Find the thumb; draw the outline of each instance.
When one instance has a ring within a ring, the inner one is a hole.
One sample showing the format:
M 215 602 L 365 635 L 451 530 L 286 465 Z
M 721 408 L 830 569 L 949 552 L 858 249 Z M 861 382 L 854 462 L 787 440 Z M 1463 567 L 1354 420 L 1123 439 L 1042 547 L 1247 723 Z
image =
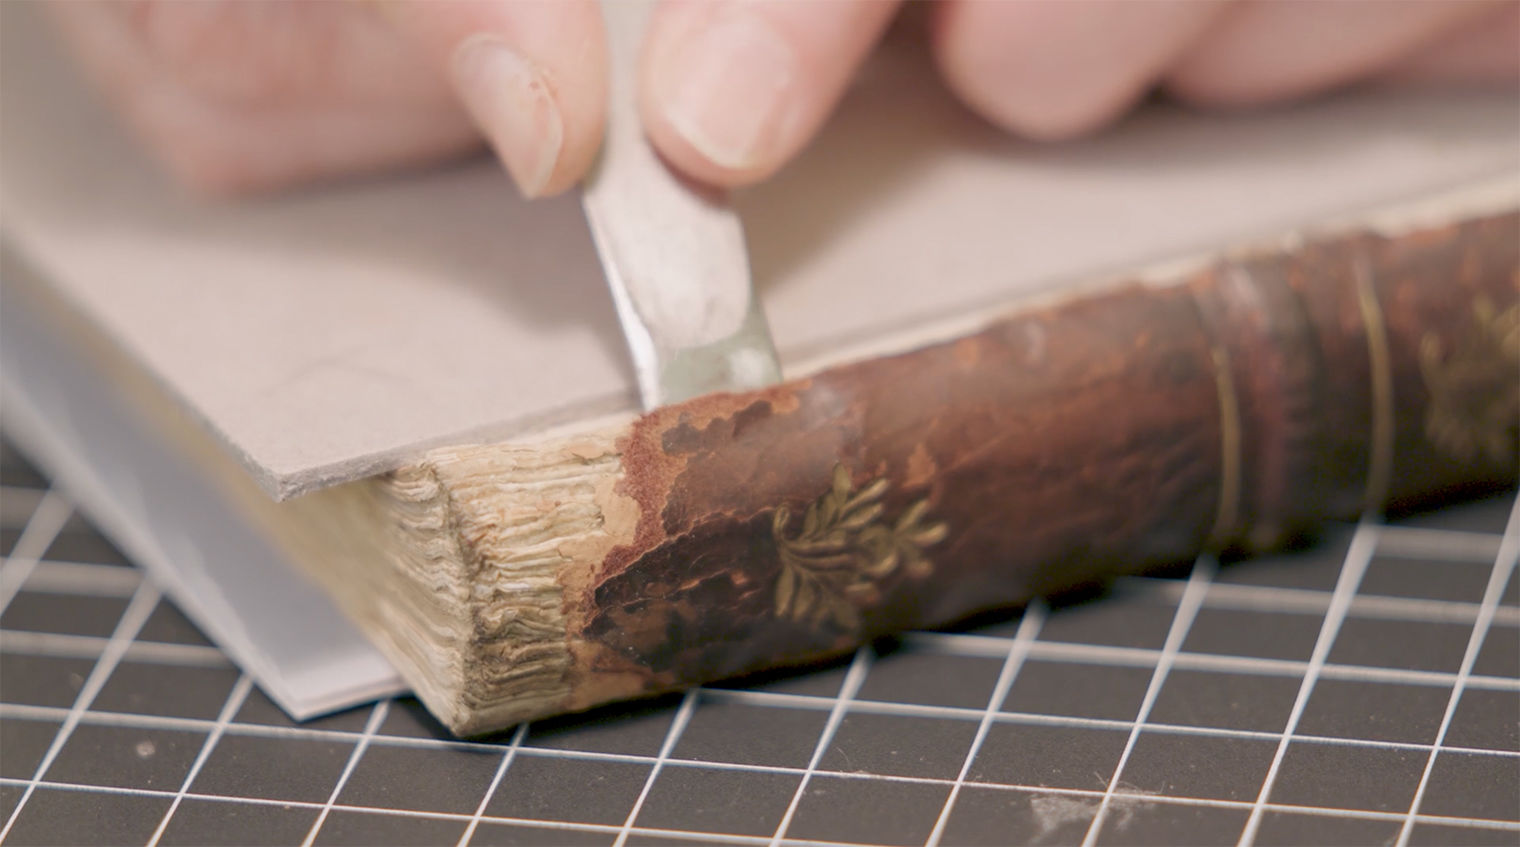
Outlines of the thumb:
M 525 196 L 536 197 L 557 193 L 574 185 L 591 165 L 602 139 L 606 92 L 606 50 L 599 7 L 594 0 L 489 0 L 485 2 L 436 2 L 432 0 L 384 0 L 381 12 L 401 37 L 412 42 L 447 75 L 458 96 Z
M 889 22 L 898 0 L 667 0 L 656 9 L 648 28 L 641 64 L 641 113 L 649 136 L 669 162 L 698 179 L 725 186 L 753 183 L 778 170 L 811 139 L 841 96 L 855 70 Z

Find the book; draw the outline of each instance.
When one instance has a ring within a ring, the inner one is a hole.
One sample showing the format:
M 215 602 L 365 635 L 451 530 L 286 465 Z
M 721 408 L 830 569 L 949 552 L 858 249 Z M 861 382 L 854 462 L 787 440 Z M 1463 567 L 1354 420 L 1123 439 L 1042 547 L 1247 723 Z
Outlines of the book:
M 283 682 L 297 713 L 384 691 L 401 677 L 451 730 L 464 734 L 775 665 L 805 662 L 901 627 L 925 626 L 1208 550 L 1264 549 L 1332 517 L 1513 483 L 1517 172 L 1513 97 L 1371 93 L 1248 118 L 1208 118 L 1158 106 L 1107 138 L 1057 154 L 1008 141 L 967 119 L 888 49 L 793 176 L 741 201 L 764 298 L 790 381 L 761 393 L 709 397 L 641 416 L 582 224 L 569 205 L 514 206 L 504 182 L 484 164 L 216 209 L 168 193 L 6 6 L 0 166 L 6 262 L 0 276 L 5 420 L 65 483 L 87 491 L 109 527 L 265 685 Z M 917 107 L 933 118 L 882 136 L 883 114 Z M 1204 250 L 1203 259 L 1151 261 Z
M 1158 284 L 1130 285 L 1012 313 L 973 333 L 899 354 L 825 369 L 771 390 L 711 397 L 545 440 L 441 449 L 385 478 L 310 495 L 294 545 L 322 549 L 335 540 L 387 532 L 388 540 L 358 555 L 323 553 L 314 574 L 391 659 L 441 721 L 461 734 L 836 654 L 878 635 L 930 627 L 1134 570 L 1187 561 L 1202 552 L 1270 550 L 1332 519 L 1513 485 L 1520 432 L 1520 207 L 1510 198 L 1501 211 L 1393 234 L 1359 230 L 1230 259 Z
M 1312 530 L 1320 521 L 1506 486 L 1516 481 L 1520 421 L 1520 190 L 1506 179 L 1367 218 L 1361 226 L 1287 238 L 1188 269 L 1174 265 L 1126 282 L 1013 308 L 973 331 L 890 355 L 847 361 L 767 390 L 703 397 L 632 418 L 591 421 L 540 438 L 432 449 L 418 463 L 277 504 L 142 376 L 120 375 L 116 383 L 241 503 L 247 515 L 355 620 L 440 720 L 461 735 L 838 653 L 874 636 L 940 624 L 1137 569 L 1185 561 L 1201 552 L 1265 550 Z

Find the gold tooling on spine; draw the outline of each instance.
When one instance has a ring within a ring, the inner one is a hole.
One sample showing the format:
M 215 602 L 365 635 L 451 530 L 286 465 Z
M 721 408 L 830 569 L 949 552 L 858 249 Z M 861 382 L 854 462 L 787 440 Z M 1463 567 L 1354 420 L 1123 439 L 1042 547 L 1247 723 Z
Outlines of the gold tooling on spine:
M 1389 342 L 1384 316 L 1374 290 L 1370 269 L 1365 252 L 1358 252 L 1353 266 L 1358 304 L 1367 340 L 1371 380 L 1372 426 L 1370 435 L 1369 464 L 1363 500 L 1365 511 L 1380 512 L 1388 494 L 1392 468 L 1394 432 L 1393 382 Z
M 1221 467 L 1220 478 L 1220 491 L 1215 521 L 1209 535 L 1209 545 L 1218 549 L 1228 543 L 1229 535 L 1237 529 L 1241 491 L 1241 474 L 1242 460 L 1241 449 L 1242 433 L 1238 395 L 1235 384 L 1229 354 L 1224 348 L 1216 344 L 1211 346 L 1220 416 Z

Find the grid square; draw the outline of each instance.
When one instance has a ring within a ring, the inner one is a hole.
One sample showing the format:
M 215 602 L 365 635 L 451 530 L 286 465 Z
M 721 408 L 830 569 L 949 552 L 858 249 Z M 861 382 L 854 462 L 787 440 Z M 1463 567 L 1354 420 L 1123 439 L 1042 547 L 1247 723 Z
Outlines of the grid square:
M 1389 683 L 1354 680 L 1318 679 L 1296 729 L 1296 734 L 1381 741 L 1433 744 L 1450 698 L 1450 688 L 1406 683 Z
M 359 760 L 339 796 L 338 803 L 345 805 L 465 814 L 472 814 L 479 804 L 507 750 L 485 752 L 473 749 L 427 748 L 383 745 L 377 742 L 371 744 Z
M 346 764 L 354 745 L 347 742 L 337 742 L 298 737 L 236 735 L 230 732 L 223 735 L 199 772 L 191 788 L 194 793 L 243 798 L 322 803 L 326 801 Z
M 841 688 L 852 657 L 848 654 L 841 657 L 813 665 L 758 672 L 728 680 L 707 684 L 704 688 L 740 689 L 782 694 L 834 698 Z
M 1513 679 L 1520 676 L 1520 627 L 1506 625 L 1492 624 L 1486 634 L 1472 670 L 1473 674 Z
M 49 483 L 42 473 L 18 450 L 6 439 L 0 439 L 0 485 L 45 490 L 49 487 Z
M 1131 797 L 1115 799 L 1097 839 L 1097 844 L 1104 845 L 1182 847 L 1186 845 L 1219 845 L 1236 843 L 1249 816 L 1247 809 L 1184 805 Z
M 1342 564 L 1349 547 L 1351 532 L 1340 529 L 1331 532 L 1315 546 L 1302 550 L 1249 558 L 1229 562 L 1219 569 L 1214 581 L 1223 584 L 1326 591 L 1331 591 L 1336 586 Z
M 130 560 L 123 552 L 91 526 L 70 522 L 53 540 L 41 558 L 53 561 L 75 562 L 121 566 L 131 566 Z
M 1152 667 L 1129 667 L 1029 659 L 1021 666 L 1000 711 L 1019 712 L 1128 721 L 1135 719 L 1154 672 Z
M 1172 667 L 1169 672 L 1147 719 L 1148 723 L 1258 731 L 1279 732 L 1285 726 L 1300 686 L 1299 678 L 1252 674 L 1191 670 Z
M 218 716 L 239 676 L 237 671 L 229 667 L 209 667 L 160 664 L 123 659 L 117 666 L 90 706 L 92 710 L 100 711 L 212 720 Z
M 1505 531 L 1513 503 L 1513 494 L 1501 494 L 1495 496 L 1447 506 L 1438 510 L 1409 514 L 1390 521 L 1390 524 L 1434 529 L 1486 533 L 1498 535 Z
M 635 822 L 637 827 L 760 836 L 772 834 L 780 823 L 801 779 L 801 775 L 666 765 L 656 778 Z
M 95 664 L 94 660 L 7 652 L 0 652 L 0 700 L 6 703 L 59 707 L 71 707 Z
M 1047 794 L 965 785 L 958 795 L 943 834 L 943 843 L 960 847 L 1004 847 L 1011 844 L 1077 844 L 1082 841 L 1100 804 L 1098 798 L 1057 794 Z
M 1420 810 L 1423 814 L 1514 821 L 1520 821 L 1520 758 L 1487 754 L 1460 753 L 1442 750 L 1437 754 Z
M 753 706 L 735 703 L 703 702 L 693 713 L 672 752 L 673 758 L 715 762 L 784 767 L 805 767 L 810 759 L 828 718 L 827 711 L 773 706 Z
M 62 723 L 50 720 L 30 720 L 0 716 L 0 777 L 22 779 L 31 779 Z
M 464 820 L 431 818 L 400 814 L 386 814 L 334 809 L 329 813 L 313 843 L 320 845 L 350 845 L 358 847 L 432 847 L 458 842 L 468 824 Z
M 1395 843 L 1402 825 L 1396 821 L 1271 811 L 1263 814 L 1254 844 L 1260 847 L 1384 847 Z
M 1127 740 L 1128 730 L 1000 723 L 990 728 L 968 774 L 969 781 L 1017 786 L 1103 790 L 1115 768 Z
M 1520 753 L 1520 692 L 1464 688 L 1452 721 L 1443 743 L 1450 747 L 1467 747 L 1515 752 Z
M 625 821 L 652 768 L 649 764 L 604 760 L 593 760 L 555 756 L 531 755 L 521 749 L 500 782 L 487 807 L 490 816 L 536 820 L 618 825 Z
M 1409 807 L 1425 763 L 1425 753 L 1417 750 L 1293 741 L 1287 749 L 1270 796 L 1270 801 L 1278 804 L 1391 812 L 1403 812 Z
M 1322 625 L 1322 615 L 1309 613 L 1205 608 L 1199 609 L 1182 647 L 1187 652 L 1304 661 L 1311 656 Z
M 10 527 L 0 526 L 0 557 L 7 557 L 11 555 L 17 541 L 19 540 L 23 530 L 21 526 Z M 0 504 L 0 510 L 7 508 L 4 504 Z
M 73 784 L 166 790 L 173 791 L 178 789 L 205 740 L 205 733 L 149 728 L 81 724 L 76 726 L 45 775 L 48 780 Z
M 443 741 L 457 740 L 456 736 L 446 728 L 414 697 L 407 696 L 393 699 L 389 703 L 386 715 L 377 731 L 378 735 L 394 737 L 419 738 L 431 738 Z M 370 714 L 370 709 L 361 709 L 366 723 Z
M 730 847 L 734 842 L 727 836 L 721 838 L 687 834 L 673 834 L 667 835 L 662 833 L 658 835 L 632 834 L 624 843 L 630 847 Z
M 610 847 L 616 839 L 616 834 L 611 832 L 564 828 L 537 827 L 488 821 L 482 821 L 473 834 L 469 843 L 472 847 Z
M 1176 603 L 1153 593 L 1127 593 L 1115 592 L 1087 602 L 1052 609 L 1040 630 L 1038 640 L 1045 642 L 1074 643 L 1139 648 L 1160 649 L 1164 644 L 1176 611 Z
M 272 847 L 301 843 L 319 814 L 317 808 L 188 798 L 183 799 L 167 826 L 159 843 L 168 847 Z
M 44 493 L 34 490 L 0 486 L 0 558 L 12 556 L 16 546 L 30 521 Z
M 212 646 L 212 642 L 201 631 L 169 598 L 162 598 L 145 622 L 136 639 L 138 641 Z
M 676 699 L 664 698 L 653 703 L 638 703 L 533 723 L 523 746 L 544 749 L 571 750 L 600 753 L 655 756 L 663 744 L 675 713 L 672 706 Z
M 35 489 L 6 487 L 4 483 L 0 483 L 0 556 L 9 556 L 43 496 L 43 492 Z
M 1393 621 L 1349 617 L 1343 623 L 1328 656 L 1328 662 L 1334 664 L 1451 672 L 1456 672 L 1460 667 L 1472 629 L 1470 624 L 1404 620 Z
M 1514 847 L 1516 840 L 1516 834 L 1513 830 L 1468 826 L 1447 825 L 1419 822 L 1412 829 L 1409 844 L 1413 847 Z
M 1501 594 L 1500 601 L 1501 606 L 1506 606 L 1512 608 L 1520 608 L 1520 568 L 1511 572 L 1506 586 Z
M 1116 789 L 1131 792 L 1155 793 L 1165 796 L 1241 801 L 1255 800 L 1275 753 L 1277 742 L 1268 740 L 1199 735 L 1183 735 L 1142 731 L 1121 774 Z
M 1374 556 L 1370 562 L 1358 590 L 1358 594 L 1477 603 L 1482 600 L 1489 579 L 1491 565 L 1475 563 L 1439 562 L 1422 559 L 1381 556 Z
M 948 629 L 984 638 L 1011 640 L 1016 637 L 1028 610 L 1028 605 L 1021 607 L 998 607 L 977 613 L 956 625 L 952 624 Z M 1084 598 L 1101 593 L 1101 591 L 1091 591 L 1087 594 L 1081 594 L 1053 601 L 1056 608 L 1062 610 L 1078 606 Z M 1145 589 L 1139 591 L 1130 593 L 1144 593 Z
M 884 781 L 816 775 L 807 785 L 786 834 L 786 838 L 888 845 L 921 845 L 928 838 L 950 790 L 949 785 Z
M 298 722 L 290 717 L 261 690 L 256 687 L 251 689 L 246 699 L 233 718 L 234 723 L 284 727 L 299 727 L 307 729 L 355 732 L 361 732 L 366 724 L 372 710 L 371 706 L 359 706 L 336 713 Z
M 59 845 L 63 847 L 85 847 L 89 845 L 110 845 L 114 847 L 126 843 L 147 843 L 171 802 L 169 797 L 137 795 L 94 791 L 54 789 L 38 787 L 17 817 L 6 842 L 13 845 Z
M 26 790 L 23 786 L 6 784 L 0 786 L 0 818 L 8 819 Z
M 855 696 L 855 700 L 878 701 L 982 709 L 986 707 L 1004 663 L 1002 659 L 954 655 L 923 650 L 903 650 L 879 655 Z
M 104 637 L 110 637 L 129 601 L 128 598 L 78 595 L 22 590 L 16 593 L 10 604 L 0 616 L 0 629 Z
M 845 715 L 819 765 L 820 769 L 841 772 L 952 779 L 958 774 L 978 727 L 978 721 L 913 716 L 869 714 L 854 712 Z

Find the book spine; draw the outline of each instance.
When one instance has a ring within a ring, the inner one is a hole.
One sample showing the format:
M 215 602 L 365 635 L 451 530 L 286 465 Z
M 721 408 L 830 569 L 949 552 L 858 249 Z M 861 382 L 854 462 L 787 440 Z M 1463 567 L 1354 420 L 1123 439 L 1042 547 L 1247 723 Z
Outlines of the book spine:
M 1320 522 L 1515 483 L 1520 382 L 1520 214 L 1506 213 L 1392 237 L 1366 231 L 1223 260 L 1171 285 L 1130 285 L 1006 317 L 972 335 L 900 355 L 838 367 L 766 390 L 702 398 L 645 415 L 615 443 L 622 474 L 596 493 L 603 514 L 627 516 L 606 527 L 595 560 L 566 569 L 560 585 L 568 693 L 559 708 L 573 709 L 838 653 L 874 636 L 928 626 L 1154 566 L 1185 562 L 1203 551 L 1261 550 L 1313 530 Z M 537 716 L 499 703 L 495 723 Z

